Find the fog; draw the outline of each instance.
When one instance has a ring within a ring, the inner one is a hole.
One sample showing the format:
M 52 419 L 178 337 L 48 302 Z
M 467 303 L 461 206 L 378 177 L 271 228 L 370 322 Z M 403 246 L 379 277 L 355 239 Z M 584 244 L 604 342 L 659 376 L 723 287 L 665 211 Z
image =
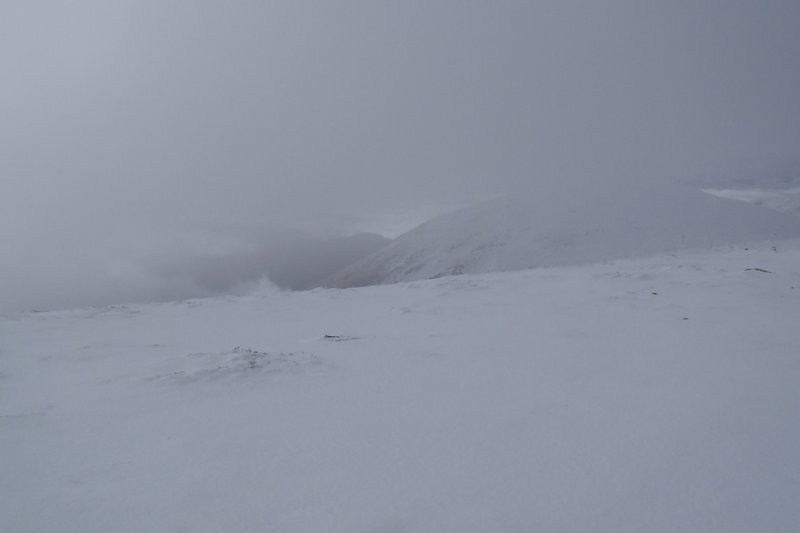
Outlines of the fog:
M 387 219 L 412 221 L 427 213 L 509 191 L 542 187 L 555 180 L 605 184 L 619 189 L 622 202 L 627 181 L 716 179 L 758 168 L 767 180 L 785 164 L 796 164 L 800 142 L 800 4 L 796 1 L 707 0 L 658 2 L 620 1 L 329 1 L 233 2 L 142 0 L 51 2 L 6 0 L 0 8 L 0 310 L 42 309 L 193 297 L 244 290 L 295 260 L 298 269 L 330 258 L 313 255 L 314 244 L 361 231 L 381 232 Z M 337 265 L 334 260 L 314 275 L 288 284 L 301 288 Z

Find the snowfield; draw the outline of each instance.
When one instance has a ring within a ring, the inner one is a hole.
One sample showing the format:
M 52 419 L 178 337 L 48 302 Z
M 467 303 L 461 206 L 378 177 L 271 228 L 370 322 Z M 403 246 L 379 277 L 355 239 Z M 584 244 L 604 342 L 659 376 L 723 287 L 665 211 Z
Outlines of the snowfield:
M 605 186 L 601 183 L 590 186 L 584 183 L 564 181 L 535 191 L 499 198 L 439 216 L 400 236 L 376 252 L 357 261 L 331 277 L 324 285 L 343 288 L 429 279 L 456 274 L 522 270 L 537 267 L 566 266 L 645 256 L 673 251 L 779 238 L 800 238 L 800 222 L 797 217 L 730 199 L 723 199 L 691 188 L 666 184 L 654 185 L 630 184 L 622 189 Z
M 791 188 L 775 189 L 752 188 L 750 189 L 707 189 L 703 191 L 709 194 L 722 198 L 742 201 L 765 207 L 782 212 L 796 215 L 800 215 L 800 187 L 789 187 Z
M 0 321 L 0 532 L 530 532 L 797 532 L 800 516 L 800 241 L 792 240 L 582 266 L 463 276 L 387 286 L 28 314 L 6 314 Z

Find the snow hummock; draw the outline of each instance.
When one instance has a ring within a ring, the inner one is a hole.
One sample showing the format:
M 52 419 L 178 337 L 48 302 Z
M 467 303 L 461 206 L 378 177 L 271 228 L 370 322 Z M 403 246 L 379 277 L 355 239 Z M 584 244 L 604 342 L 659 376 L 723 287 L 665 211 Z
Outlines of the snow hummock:
M 0 316 L 0 532 L 61 532 L 470 532 L 503 531 L 690 532 L 794 532 L 800 522 L 800 334 L 800 241 L 779 241 L 754 247 L 726 247 L 596 265 L 465 276 L 360 289 L 316 291 Z
M 438 217 L 397 238 L 380 250 L 347 267 L 326 282 L 328 286 L 347 287 L 435 278 L 447 275 L 515 270 L 562 265 L 576 265 L 663 252 L 786 237 L 800 237 L 800 219 L 740 202 L 722 199 L 699 191 L 677 186 L 628 186 L 623 190 L 616 188 L 590 188 L 586 184 L 562 183 L 530 193 L 496 199 Z

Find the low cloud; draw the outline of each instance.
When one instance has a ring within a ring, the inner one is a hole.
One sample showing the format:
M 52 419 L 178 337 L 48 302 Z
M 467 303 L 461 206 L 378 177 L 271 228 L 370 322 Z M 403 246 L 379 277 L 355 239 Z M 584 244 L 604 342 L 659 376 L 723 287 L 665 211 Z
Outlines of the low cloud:
M 326 238 L 350 233 L 364 220 L 391 221 L 391 213 L 418 213 L 423 205 L 458 205 L 517 190 L 532 191 L 562 179 L 623 189 L 627 182 L 721 177 L 796 155 L 800 140 L 799 3 L 788 0 L 755 3 L 739 0 L 649 4 L 620 1 L 479 2 L 455 0 L 432 2 L 272 2 L 88 1 L 77 4 L 12 1 L 3 4 L 0 20 L 0 65 L 5 73 L 0 95 L 0 305 L 4 309 L 42 308 L 207 295 L 258 279 L 262 265 L 280 265 L 290 252 L 277 253 L 271 236 L 287 229 Z M 298 247 L 300 262 L 288 272 L 311 268 Z M 287 285 L 307 285 L 288 278 Z

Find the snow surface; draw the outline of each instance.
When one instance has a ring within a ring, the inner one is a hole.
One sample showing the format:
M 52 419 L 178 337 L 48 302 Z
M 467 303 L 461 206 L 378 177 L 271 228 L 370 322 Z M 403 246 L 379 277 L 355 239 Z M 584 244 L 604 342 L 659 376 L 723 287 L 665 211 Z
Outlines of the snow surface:
M 588 266 L 456 277 L 390 286 L 182 302 L 0 316 L 0 532 L 484 532 L 489 531 L 698 532 L 796 532 L 800 519 L 800 241 L 784 241 L 748 249 L 737 247 Z
M 723 198 L 737 200 L 759 205 L 782 212 L 800 215 L 800 187 L 788 187 L 790 188 L 776 189 L 750 188 L 746 189 L 704 189 L 703 191 L 709 194 Z
M 601 261 L 642 256 L 690 248 L 709 248 L 717 245 L 774 239 L 800 237 L 800 218 L 736 201 L 723 199 L 692 189 L 674 186 L 587 187 L 585 183 L 560 183 L 535 193 L 496 199 L 438 217 L 399 237 L 379 251 L 360 260 L 332 277 L 325 285 L 335 287 L 351 287 L 435 278 L 454 274 L 520 270 L 525 268 L 585 264 Z

